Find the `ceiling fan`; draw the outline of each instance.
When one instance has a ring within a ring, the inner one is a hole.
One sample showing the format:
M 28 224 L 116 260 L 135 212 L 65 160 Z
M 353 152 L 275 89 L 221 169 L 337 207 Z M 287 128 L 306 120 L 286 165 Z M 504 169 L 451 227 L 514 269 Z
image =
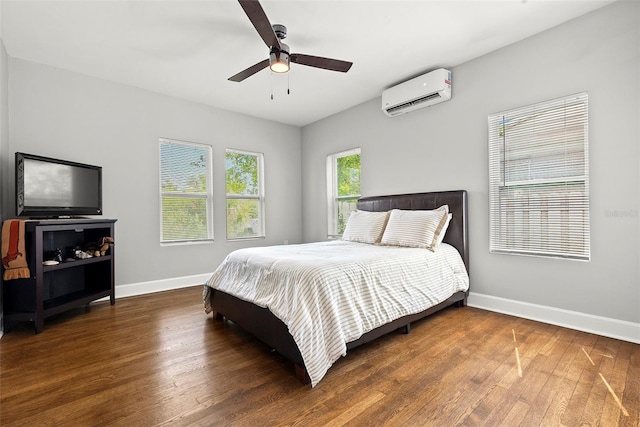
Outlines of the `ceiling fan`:
M 278 24 L 272 25 L 268 19 L 258 0 L 238 0 L 242 8 L 243 8 L 249 19 L 265 43 L 270 50 L 269 58 L 262 61 L 232 76 L 228 80 L 236 82 L 240 82 L 265 68 L 270 67 L 271 70 L 277 73 L 285 73 L 289 71 L 290 66 L 290 62 L 323 69 L 342 72 L 347 72 L 352 65 L 352 62 L 303 54 L 294 53 L 290 53 L 289 46 L 280 41 L 287 36 L 287 30 L 285 26 Z

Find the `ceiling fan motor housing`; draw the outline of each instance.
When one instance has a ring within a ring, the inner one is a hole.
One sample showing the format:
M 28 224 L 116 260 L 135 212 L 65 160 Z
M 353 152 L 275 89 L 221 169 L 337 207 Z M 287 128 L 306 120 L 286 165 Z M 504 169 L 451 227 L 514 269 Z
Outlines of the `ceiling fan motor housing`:
M 273 24 L 272 27 L 278 39 L 282 40 L 286 38 L 287 34 L 287 29 L 285 25 L 279 24 Z

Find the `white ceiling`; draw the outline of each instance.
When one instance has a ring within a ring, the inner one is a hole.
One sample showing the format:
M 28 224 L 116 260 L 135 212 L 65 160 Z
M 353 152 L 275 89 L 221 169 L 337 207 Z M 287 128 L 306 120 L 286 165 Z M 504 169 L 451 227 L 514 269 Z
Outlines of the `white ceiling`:
M 272 24 L 285 24 L 288 29 L 287 43 L 293 52 L 352 61 L 355 65 L 345 74 L 293 64 L 289 75 L 275 75 L 266 69 L 240 83 L 227 81 L 228 77 L 268 57 L 268 50 L 236 0 L 197 1 L 24 1 L 1 0 L 1 35 L 9 56 L 73 71 L 229 110 L 297 126 L 303 126 L 379 96 L 383 89 L 435 68 L 452 67 L 537 33 L 612 2 L 591 0 L 577 1 L 543 0 L 394 1 L 336 0 L 288 1 L 262 0 L 261 4 Z

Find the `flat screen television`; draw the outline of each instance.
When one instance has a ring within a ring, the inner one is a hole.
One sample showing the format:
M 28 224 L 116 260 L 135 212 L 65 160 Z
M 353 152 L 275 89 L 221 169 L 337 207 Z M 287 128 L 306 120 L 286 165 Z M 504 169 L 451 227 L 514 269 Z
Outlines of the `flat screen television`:
M 83 215 L 102 215 L 102 167 L 17 152 L 15 156 L 16 212 L 18 216 L 39 218 L 54 217 L 71 217 Z

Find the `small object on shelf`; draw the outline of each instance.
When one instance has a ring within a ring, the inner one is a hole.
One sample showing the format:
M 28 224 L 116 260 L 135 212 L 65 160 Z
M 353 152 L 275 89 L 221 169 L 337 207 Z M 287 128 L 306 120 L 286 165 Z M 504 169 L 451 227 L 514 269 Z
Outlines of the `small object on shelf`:
M 47 260 L 43 262 L 43 265 L 48 265 L 48 266 L 52 265 L 56 265 L 59 264 L 59 261 L 55 260 Z
M 95 257 L 104 256 L 107 252 L 110 246 L 114 244 L 114 240 L 111 236 L 107 236 L 101 238 L 98 242 L 90 244 L 85 252 L 88 254 Z
M 56 248 L 52 253 L 52 258 L 53 260 L 59 262 L 57 263 L 62 262 L 62 251 L 60 248 Z
M 76 259 L 85 259 L 92 258 L 92 255 L 88 253 L 83 251 L 78 251 L 80 252 L 76 253 Z

